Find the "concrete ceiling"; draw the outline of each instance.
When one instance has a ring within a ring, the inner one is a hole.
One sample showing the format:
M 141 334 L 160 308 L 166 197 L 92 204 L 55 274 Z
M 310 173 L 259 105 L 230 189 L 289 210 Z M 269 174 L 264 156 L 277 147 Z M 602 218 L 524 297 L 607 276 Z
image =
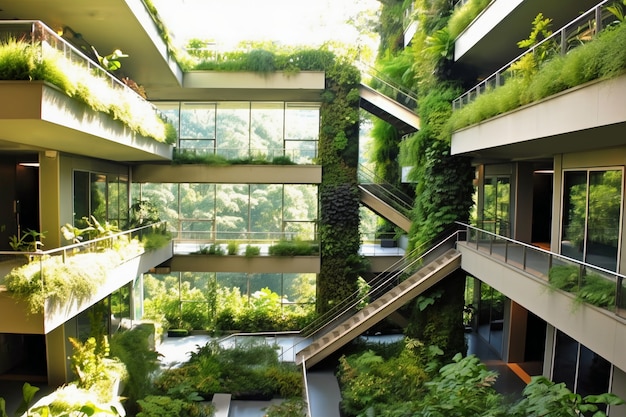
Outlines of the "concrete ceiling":
M 531 31 L 534 18 L 541 12 L 545 17 L 553 19 L 551 30 L 557 31 L 580 15 L 598 4 L 599 0 L 524 0 L 513 12 L 497 23 L 493 29 L 470 50 L 455 62 L 455 66 L 458 71 L 474 75 L 478 79 L 482 79 L 492 74 L 504 65 L 511 61 L 521 54 L 523 50 L 514 47 L 518 41 L 528 38 Z M 481 22 L 480 18 L 474 24 L 489 24 L 489 22 Z M 494 0 L 498 1 L 509 1 L 507 0 Z

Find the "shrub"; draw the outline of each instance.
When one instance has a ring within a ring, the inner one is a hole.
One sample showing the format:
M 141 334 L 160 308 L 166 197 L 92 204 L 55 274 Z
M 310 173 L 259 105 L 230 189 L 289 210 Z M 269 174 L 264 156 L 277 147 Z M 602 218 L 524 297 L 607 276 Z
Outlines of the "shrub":
M 282 240 L 276 244 L 269 247 L 269 255 L 276 256 L 308 256 L 316 254 L 318 251 L 318 245 L 314 243 L 296 240 L 290 241 Z
M 246 247 L 245 252 L 245 256 L 248 257 L 258 256 L 260 253 L 260 247 L 253 245 L 249 245 L 249 243 Z

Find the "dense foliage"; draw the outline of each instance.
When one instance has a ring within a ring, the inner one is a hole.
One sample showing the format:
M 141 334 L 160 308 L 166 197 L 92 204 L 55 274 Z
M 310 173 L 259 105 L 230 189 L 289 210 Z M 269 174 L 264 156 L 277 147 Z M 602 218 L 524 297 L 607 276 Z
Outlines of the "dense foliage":
M 408 338 L 399 352 L 392 355 L 385 355 L 390 351 L 387 347 L 380 353 L 377 345 L 372 345 L 365 352 L 341 358 L 338 376 L 342 390 L 341 407 L 347 417 L 359 416 L 468 417 L 482 416 L 486 417 L 575 416 L 582 412 L 593 412 L 596 417 L 604 416 L 605 404 L 621 404 L 622 400 L 610 394 L 582 396 L 573 393 L 562 384 L 555 384 L 542 377 L 535 377 L 525 389 L 521 400 L 515 400 L 502 395 L 493 388 L 499 374 L 490 370 L 474 355 L 464 357 L 460 354 L 455 355 L 450 361 L 442 362 L 440 356 L 443 352 L 438 347 L 425 345 Z
M 216 343 L 208 343 L 190 354 L 190 359 L 179 367 L 164 370 L 155 381 L 158 396 L 175 393 L 174 397 L 185 398 L 192 394 L 207 398 L 216 393 L 232 393 L 233 399 L 270 398 L 275 397 L 287 398 L 300 397 L 302 393 L 302 374 L 294 363 L 279 362 L 276 346 L 254 343 L 237 347 L 225 348 Z

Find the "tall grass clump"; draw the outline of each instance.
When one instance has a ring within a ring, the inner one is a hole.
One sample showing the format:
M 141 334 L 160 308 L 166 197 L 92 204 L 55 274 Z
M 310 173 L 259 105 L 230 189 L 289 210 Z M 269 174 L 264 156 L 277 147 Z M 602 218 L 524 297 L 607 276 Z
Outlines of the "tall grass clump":
M 450 18 L 447 25 L 449 33 L 452 39 L 454 39 L 469 26 L 472 21 L 482 12 L 491 1 L 492 0 L 469 0 L 466 4 L 455 9 Z

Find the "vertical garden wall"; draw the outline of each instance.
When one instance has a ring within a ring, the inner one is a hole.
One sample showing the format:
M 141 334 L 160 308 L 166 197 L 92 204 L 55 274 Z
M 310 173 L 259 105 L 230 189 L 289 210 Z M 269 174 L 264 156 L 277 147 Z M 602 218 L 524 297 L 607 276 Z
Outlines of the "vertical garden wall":
M 321 268 L 317 286 L 317 313 L 323 313 L 356 290 L 356 284 L 362 263 L 359 253 L 360 244 L 359 223 L 359 192 L 357 186 L 358 144 L 359 126 L 359 91 L 360 74 L 356 68 L 350 64 L 337 59 L 330 65 L 326 67 L 326 89 L 322 96 L 321 119 L 319 146 L 319 163 L 323 166 L 322 179 L 319 190 L 320 202 L 320 220 L 319 229 Z

